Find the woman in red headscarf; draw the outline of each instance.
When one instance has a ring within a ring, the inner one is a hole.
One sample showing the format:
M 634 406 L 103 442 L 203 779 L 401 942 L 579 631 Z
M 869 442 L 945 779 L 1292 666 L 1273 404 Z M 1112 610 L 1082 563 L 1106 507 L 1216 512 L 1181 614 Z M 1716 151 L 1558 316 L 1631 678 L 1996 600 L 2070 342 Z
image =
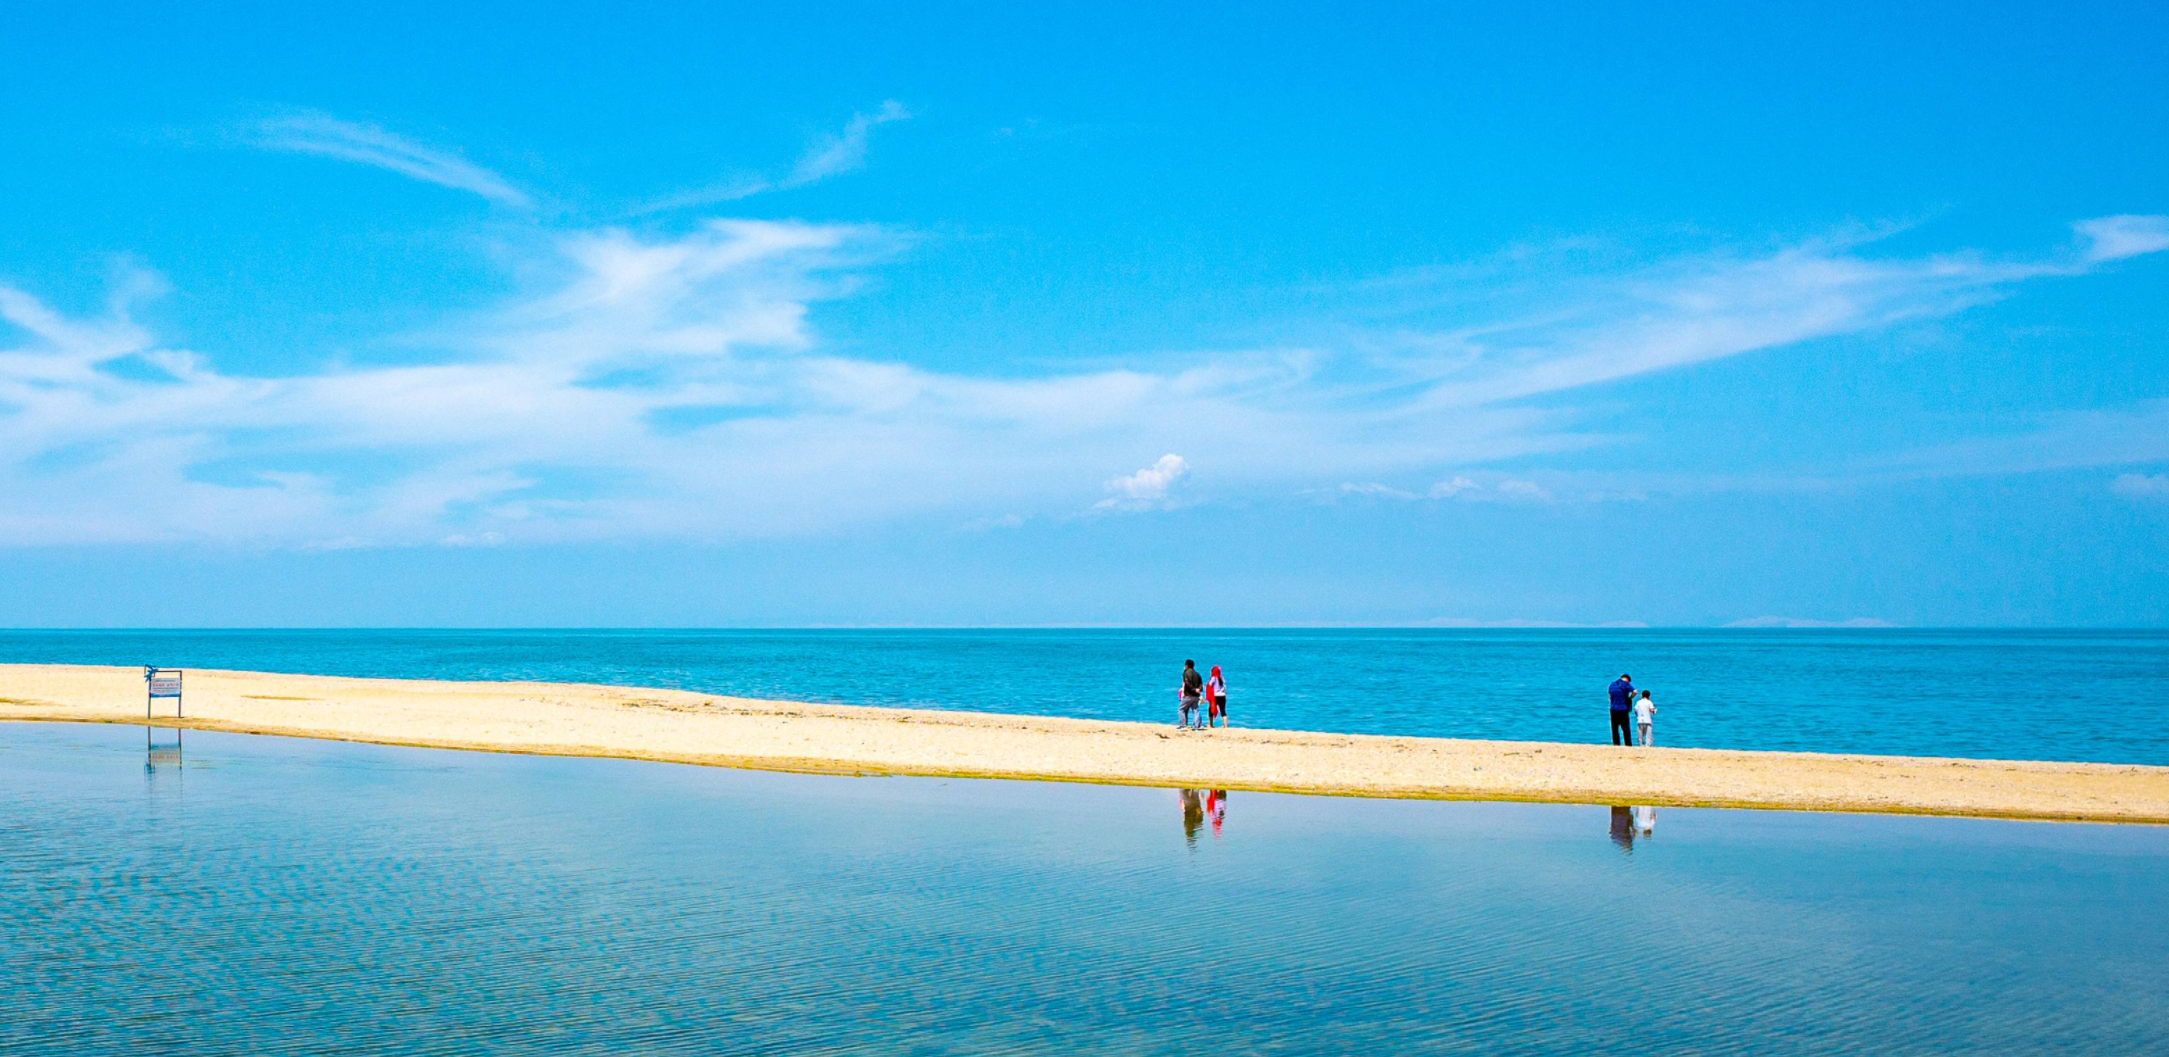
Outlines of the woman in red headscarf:
M 1219 666 L 1214 665 L 1205 687 L 1207 702 L 1208 726 L 1226 726 L 1226 686 Z

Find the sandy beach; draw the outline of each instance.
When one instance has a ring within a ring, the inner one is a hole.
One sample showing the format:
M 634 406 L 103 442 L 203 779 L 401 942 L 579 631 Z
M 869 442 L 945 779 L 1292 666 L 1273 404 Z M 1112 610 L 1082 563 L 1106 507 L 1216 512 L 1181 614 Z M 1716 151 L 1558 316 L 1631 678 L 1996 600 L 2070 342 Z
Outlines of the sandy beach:
M 1237 728 L 1185 733 L 1163 725 L 945 711 L 847 707 L 598 685 L 390 680 L 199 670 L 186 673 L 186 719 L 174 719 L 172 701 L 159 701 L 157 726 L 440 748 L 632 759 L 777 770 L 1030 779 L 1362 796 L 1743 807 L 2068 820 L 2169 823 L 2169 767 L 1714 750 L 1353 735 Z M 0 664 L 0 720 L 144 723 L 144 686 L 141 668 Z

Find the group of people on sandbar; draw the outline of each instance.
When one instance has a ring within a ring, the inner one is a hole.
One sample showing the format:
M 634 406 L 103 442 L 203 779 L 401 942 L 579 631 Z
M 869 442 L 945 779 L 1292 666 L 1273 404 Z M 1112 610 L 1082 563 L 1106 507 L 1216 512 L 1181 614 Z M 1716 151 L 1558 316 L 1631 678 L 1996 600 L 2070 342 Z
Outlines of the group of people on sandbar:
M 1200 674 L 1193 660 L 1185 659 L 1179 693 L 1180 709 L 1177 727 L 1184 730 L 1204 730 L 1210 727 L 1227 725 L 1227 708 L 1226 685 L 1219 665 L 1212 666 L 1209 678 Z
M 1184 659 L 1178 693 L 1179 707 L 1177 729 L 1200 730 L 1227 726 L 1227 689 L 1221 667 L 1211 666 L 1209 676 L 1200 672 L 1193 659 Z M 1612 745 L 1653 747 L 1656 708 L 1650 690 L 1636 690 L 1630 674 L 1623 674 L 1608 687 Z
M 1630 675 L 1622 674 L 1609 688 L 1612 744 L 1622 746 L 1653 746 L 1653 723 L 1656 710 L 1649 691 L 1636 689 L 1632 684 Z

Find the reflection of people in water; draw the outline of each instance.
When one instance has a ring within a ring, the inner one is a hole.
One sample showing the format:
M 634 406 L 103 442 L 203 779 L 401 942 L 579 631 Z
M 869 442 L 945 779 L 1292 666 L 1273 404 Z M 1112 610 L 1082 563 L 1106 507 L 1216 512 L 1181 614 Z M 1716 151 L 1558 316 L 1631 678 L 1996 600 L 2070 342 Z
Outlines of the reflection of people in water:
M 1183 826 L 1186 840 L 1194 847 L 1200 829 L 1204 822 L 1206 815 L 1204 807 L 1200 799 L 1200 791 L 1195 789 L 1180 789 L 1179 796 L 1183 819 Z
M 1610 808 L 1610 839 L 1625 851 L 1632 852 L 1635 833 L 1633 813 L 1635 809 L 1629 806 L 1615 805 Z
M 1211 790 L 1206 794 L 1205 807 L 1215 837 L 1220 836 L 1226 812 L 1227 794 L 1225 790 Z
M 1653 836 L 1655 817 L 1654 806 L 1634 806 L 1633 811 L 1635 827 L 1644 837 Z

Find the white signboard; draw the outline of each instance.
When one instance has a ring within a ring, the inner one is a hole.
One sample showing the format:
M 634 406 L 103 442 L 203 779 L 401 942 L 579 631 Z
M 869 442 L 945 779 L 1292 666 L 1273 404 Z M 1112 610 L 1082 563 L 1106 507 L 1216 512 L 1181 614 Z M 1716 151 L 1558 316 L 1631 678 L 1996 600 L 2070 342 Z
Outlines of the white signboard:
M 154 698 L 180 698 L 182 690 L 182 681 L 180 673 L 158 673 L 149 676 L 149 697 Z

